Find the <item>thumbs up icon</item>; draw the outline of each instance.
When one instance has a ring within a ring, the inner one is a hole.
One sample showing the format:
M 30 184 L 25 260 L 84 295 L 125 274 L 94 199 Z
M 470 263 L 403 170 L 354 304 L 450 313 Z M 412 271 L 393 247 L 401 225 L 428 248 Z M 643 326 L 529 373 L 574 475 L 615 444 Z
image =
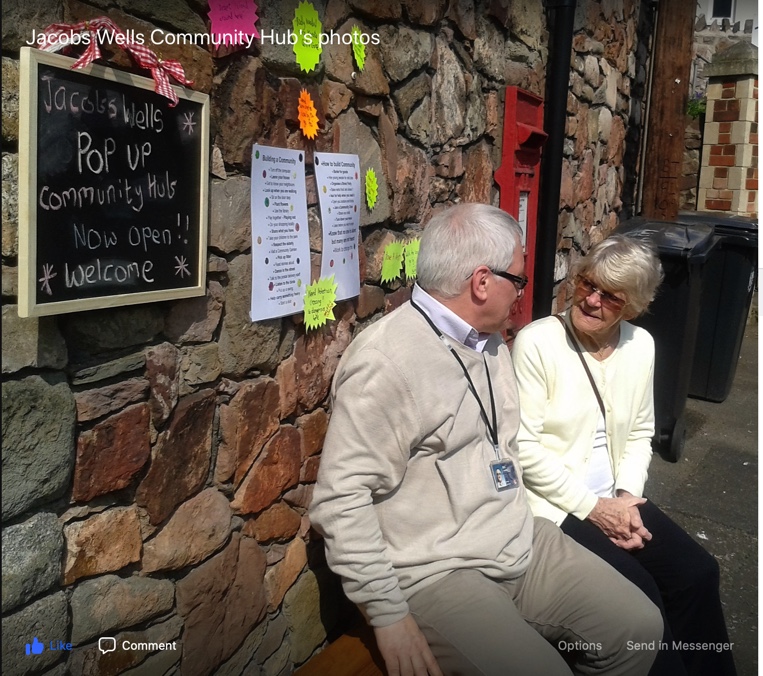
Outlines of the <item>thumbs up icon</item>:
M 38 637 L 34 637 L 31 644 L 27 643 L 25 647 L 26 655 L 38 655 L 42 653 L 44 649 L 44 644 L 40 641 L 39 641 Z

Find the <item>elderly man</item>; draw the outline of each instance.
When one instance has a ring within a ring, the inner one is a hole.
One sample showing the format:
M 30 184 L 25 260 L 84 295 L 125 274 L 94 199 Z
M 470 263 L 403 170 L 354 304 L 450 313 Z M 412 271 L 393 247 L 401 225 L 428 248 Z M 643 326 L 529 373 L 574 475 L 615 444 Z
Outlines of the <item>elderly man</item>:
M 564 534 L 550 521 L 530 515 L 517 458 L 518 400 L 510 354 L 500 335 L 526 282 L 520 228 L 511 216 L 494 207 L 464 203 L 435 215 L 423 233 L 411 301 L 362 332 L 350 346 L 339 364 L 332 387 L 333 410 L 310 514 L 313 524 L 324 535 L 329 565 L 341 577 L 346 595 L 358 605 L 372 626 L 389 674 L 440 676 L 444 674 L 546 676 L 577 674 L 646 675 L 656 655 L 663 624 L 657 608 L 632 584 Z

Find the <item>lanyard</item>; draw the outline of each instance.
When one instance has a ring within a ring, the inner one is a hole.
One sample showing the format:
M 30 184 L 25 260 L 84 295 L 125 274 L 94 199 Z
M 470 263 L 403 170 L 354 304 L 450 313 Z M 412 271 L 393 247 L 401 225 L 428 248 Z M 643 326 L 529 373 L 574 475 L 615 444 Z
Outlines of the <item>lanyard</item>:
M 410 303 L 424 318 L 442 342 L 449 350 L 460 366 L 467 380 L 470 390 L 478 404 L 488 432 L 488 436 L 496 454 L 496 457 L 500 458 L 496 409 L 491 379 L 487 363 L 483 356 L 489 392 L 491 409 L 492 426 L 487 414 L 486 410 L 467 369 L 464 363 L 451 344 L 426 313 L 411 299 Z

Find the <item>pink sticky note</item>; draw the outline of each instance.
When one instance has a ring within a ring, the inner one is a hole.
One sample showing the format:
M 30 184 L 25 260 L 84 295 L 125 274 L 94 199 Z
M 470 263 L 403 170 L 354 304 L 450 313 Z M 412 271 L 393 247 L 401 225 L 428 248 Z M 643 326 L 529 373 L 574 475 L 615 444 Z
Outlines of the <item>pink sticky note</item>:
M 260 35 L 255 25 L 258 19 L 257 12 L 258 5 L 252 0 L 209 0 L 210 9 L 208 15 L 212 23 L 211 32 L 216 47 L 237 45 L 250 47 L 254 37 L 259 39 Z

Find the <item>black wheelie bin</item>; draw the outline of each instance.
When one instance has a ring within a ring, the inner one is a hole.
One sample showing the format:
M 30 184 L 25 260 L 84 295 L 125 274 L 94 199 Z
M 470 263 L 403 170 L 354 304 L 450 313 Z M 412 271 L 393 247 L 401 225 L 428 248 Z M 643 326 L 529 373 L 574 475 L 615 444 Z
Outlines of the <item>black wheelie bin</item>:
M 685 411 L 698 328 L 703 269 L 715 243 L 712 226 L 702 224 L 689 225 L 635 217 L 619 225 L 615 232 L 650 241 L 656 247 L 665 273 L 665 277 L 647 313 L 631 322 L 648 330 L 655 340 L 655 368 L 654 383 L 655 405 L 655 435 L 652 446 L 667 460 L 676 462 L 680 457 L 685 441 Z
M 677 222 L 691 224 L 702 223 L 713 227 L 715 243 L 703 270 L 699 320 L 696 345 L 689 387 L 689 396 L 715 402 L 722 402 L 728 397 L 733 383 L 756 280 L 757 266 L 758 224 L 756 218 L 709 212 L 680 212 Z

